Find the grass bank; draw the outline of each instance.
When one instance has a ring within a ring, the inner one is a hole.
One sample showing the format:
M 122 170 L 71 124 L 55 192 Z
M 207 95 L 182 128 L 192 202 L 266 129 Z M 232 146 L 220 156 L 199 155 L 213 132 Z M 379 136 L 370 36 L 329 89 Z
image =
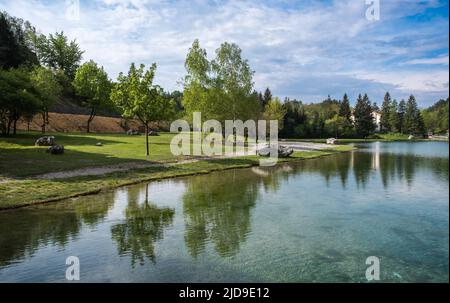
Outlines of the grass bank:
M 428 139 L 416 138 L 409 140 L 409 135 L 396 133 L 388 133 L 386 134 L 377 134 L 375 138 L 365 138 L 361 139 L 355 138 L 338 138 L 336 143 L 356 143 L 377 142 L 385 142 L 406 141 L 429 141 L 434 139 Z M 280 140 L 291 141 L 311 142 L 316 143 L 325 143 L 327 139 L 323 138 L 317 138 L 315 139 L 282 139 Z M 447 140 L 448 142 L 448 137 Z
M 16 138 L 0 139 L 0 175 L 4 180 L 0 182 L 0 209 L 15 208 L 39 203 L 50 202 L 83 195 L 93 194 L 122 186 L 148 181 L 173 177 L 207 173 L 218 170 L 249 167 L 259 165 L 258 156 L 250 156 L 222 159 L 211 159 L 190 163 L 166 166 L 157 166 L 110 173 L 99 176 L 88 176 L 46 180 L 32 178 L 37 174 L 89 167 L 129 162 L 146 161 L 144 153 L 144 138 L 118 135 L 55 134 L 58 143 L 65 145 L 67 152 L 63 155 L 50 155 L 45 153 L 43 148 L 34 147 L 33 143 L 38 134 L 21 134 Z M 163 134 L 158 137 L 151 137 L 151 148 L 152 154 L 149 160 L 158 163 L 165 163 L 180 160 L 180 157 L 174 157 L 170 152 L 169 144 L 172 134 Z M 325 156 L 339 152 L 349 151 L 354 147 L 343 145 L 336 145 L 327 150 L 302 152 L 295 152 L 290 158 L 278 159 L 281 163 Z M 98 142 L 102 142 L 104 146 L 94 146 Z

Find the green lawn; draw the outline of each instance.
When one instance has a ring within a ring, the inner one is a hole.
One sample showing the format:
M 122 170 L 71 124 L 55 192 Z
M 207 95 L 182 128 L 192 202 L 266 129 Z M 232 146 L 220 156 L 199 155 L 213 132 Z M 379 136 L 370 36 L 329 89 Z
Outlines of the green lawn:
M 87 167 L 100 166 L 120 163 L 145 161 L 145 136 L 130 136 L 114 134 L 69 134 L 63 133 L 51 134 L 56 137 L 57 143 L 65 145 L 65 155 L 52 155 L 45 153 L 45 147 L 34 147 L 34 140 L 42 135 L 38 133 L 23 133 L 14 138 L 0 138 L 0 209 L 24 206 L 36 203 L 54 201 L 81 195 L 90 194 L 117 187 L 156 179 L 206 173 L 217 170 L 255 166 L 259 163 L 257 156 L 249 156 L 225 159 L 203 160 L 194 163 L 182 164 L 166 167 L 158 166 L 111 173 L 103 175 L 78 177 L 51 180 L 33 179 L 29 177 L 38 174 L 70 170 Z M 169 144 L 174 134 L 162 134 L 158 137 L 150 137 L 151 155 L 148 161 L 159 162 L 173 162 L 178 159 L 171 154 Z M 320 151 L 296 152 L 289 158 L 278 160 L 283 162 L 314 158 L 351 150 L 353 146 L 341 145 L 336 145 L 327 150 Z M 98 142 L 102 142 L 104 146 L 94 146 Z
M 117 134 L 47 133 L 56 137 L 56 143 L 64 145 L 66 152 L 62 155 L 52 155 L 45 153 L 46 147 L 36 147 L 33 142 L 43 135 L 34 131 L 33 133 L 22 133 L 12 138 L 0 138 L 0 175 L 12 177 L 23 177 L 51 172 L 68 170 L 87 167 L 108 165 L 121 163 L 146 161 L 145 148 L 145 136 L 132 136 Z M 163 133 L 159 136 L 150 137 L 150 156 L 148 160 L 158 162 L 173 161 L 177 159 L 170 151 L 169 143 L 174 134 Z M 95 146 L 100 141 L 104 146 Z

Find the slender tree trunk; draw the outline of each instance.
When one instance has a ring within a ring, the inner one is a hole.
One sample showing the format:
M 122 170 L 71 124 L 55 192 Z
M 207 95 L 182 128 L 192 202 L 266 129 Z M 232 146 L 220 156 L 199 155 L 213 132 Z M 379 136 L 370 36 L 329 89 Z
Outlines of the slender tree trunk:
M 11 119 L 9 119 L 7 127 L 7 135 L 11 134 L 10 133 L 11 123 L 12 122 Z
M 46 125 L 49 124 L 49 115 L 47 110 L 44 110 L 42 114 L 42 116 L 43 122 L 41 126 L 42 130 L 42 133 L 45 134 L 46 130 Z
M 13 114 L 10 114 L 8 118 L 7 131 L 7 135 L 10 135 L 11 125 L 14 119 L 13 116 L 14 118 Z
M 18 118 L 17 117 L 14 119 L 13 126 L 13 135 L 16 135 L 17 131 L 17 122 Z
M 96 114 L 96 112 L 95 108 L 92 108 L 89 118 L 87 122 L 87 133 L 90 133 L 90 124 L 94 118 Z
M 46 119 L 45 110 L 42 114 L 42 117 L 43 121 L 41 127 L 42 133 L 45 134 L 46 128 Z
M 148 135 L 149 131 L 149 127 L 148 122 L 146 125 L 145 123 L 146 139 L 146 154 L 148 160 L 149 154 L 149 133 Z

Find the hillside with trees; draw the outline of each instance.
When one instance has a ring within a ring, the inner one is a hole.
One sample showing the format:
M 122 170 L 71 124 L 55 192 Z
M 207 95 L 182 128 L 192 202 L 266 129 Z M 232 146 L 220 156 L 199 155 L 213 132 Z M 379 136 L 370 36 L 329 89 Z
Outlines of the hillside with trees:
M 426 109 L 422 111 L 423 118 L 426 129 L 436 134 L 447 134 L 449 127 L 449 97 L 445 100 L 442 99 L 438 101 L 433 105 Z

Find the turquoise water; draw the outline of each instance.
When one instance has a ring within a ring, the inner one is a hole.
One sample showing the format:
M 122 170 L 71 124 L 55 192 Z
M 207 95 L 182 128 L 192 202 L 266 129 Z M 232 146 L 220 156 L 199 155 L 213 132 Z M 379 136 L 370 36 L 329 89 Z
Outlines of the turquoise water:
M 380 282 L 448 282 L 449 258 L 449 161 L 448 142 L 397 143 L 377 143 L 361 145 L 358 151 L 268 168 L 257 168 L 223 171 L 206 175 L 159 181 L 119 189 L 107 193 L 0 213 L 0 281 L 48 282 L 64 282 L 67 256 L 77 256 L 80 261 L 81 282 L 317 282 L 365 282 L 366 258 L 374 255 L 380 259 Z

